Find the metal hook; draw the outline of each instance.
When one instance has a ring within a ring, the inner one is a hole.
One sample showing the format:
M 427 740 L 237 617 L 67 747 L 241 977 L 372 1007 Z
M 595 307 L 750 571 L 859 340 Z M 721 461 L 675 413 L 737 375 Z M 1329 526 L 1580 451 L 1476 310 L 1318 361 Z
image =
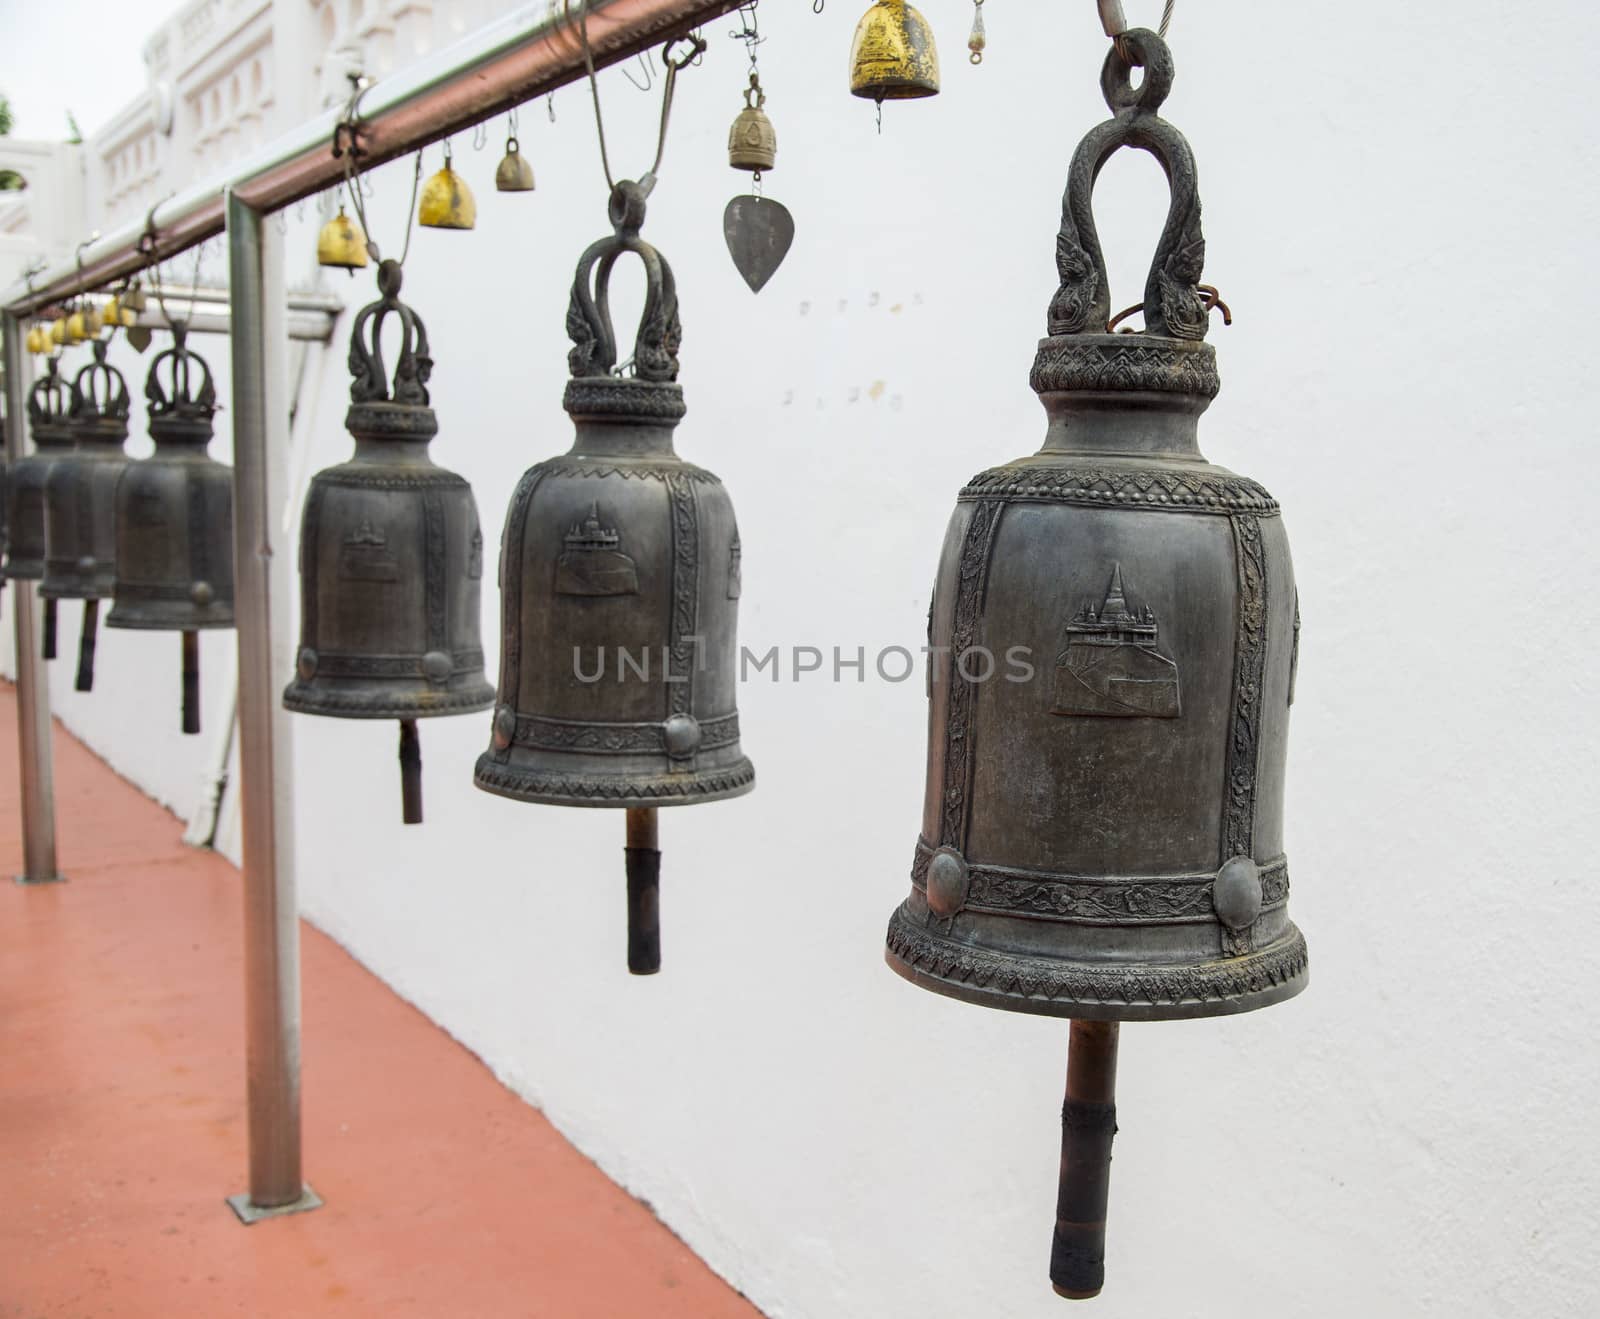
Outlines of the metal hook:
M 653 69 L 647 57 L 647 52 L 641 51 L 636 57 L 645 71 L 645 79 L 642 84 L 634 78 L 627 65 L 620 66 L 623 75 L 636 89 L 647 93 L 653 85 Z
M 475 151 L 482 151 L 487 142 L 487 122 L 479 121 L 473 128 L 472 146 Z

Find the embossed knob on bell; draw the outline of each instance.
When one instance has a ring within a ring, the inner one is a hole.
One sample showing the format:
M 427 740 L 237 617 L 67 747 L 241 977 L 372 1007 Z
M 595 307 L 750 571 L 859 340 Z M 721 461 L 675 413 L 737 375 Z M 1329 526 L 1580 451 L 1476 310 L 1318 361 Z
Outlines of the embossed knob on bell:
M 853 95 L 877 101 L 920 98 L 937 94 L 940 89 L 940 71 L 936 44 L 931 27 L 920 11 L 901 0 L 877 0 L 858 23 L 851 52 L 850 88 Z
M 677 456 L 673 434 L 686 409 L 677 376 L 681 330 L 674 274 L 665 259 L 638 235 L 645 208 L 639 185 L 624 181 L 611 196 L 615 234 L 590 246 L 579 263 L 567 317 L 570 373 L 563 404 L 577 428 L 572 450 L 528 469 L 511 500 L 502 543 L 502 651 L 498 698 L 489 748 L 478 760 L 473 781 L 484 790 L 525 802 L 625 809 L 628 813 L 629 968 L 640 975 L 659 969 L 657 809 L 725 799 L 750 791 L 755 772 L 740 747 L 736 694 L 741 549 L 731 501 L 717 477 Z M 609 283 L 615 262 L 627 252 L 639 256 L 646 274 L 645 307 L 629 375 L 614 374 L 619 354 L 609 311 Z
M 203 358 L 188 349 L 186 329 L 175 326 L 173 345 L 153 359 L 146 383 L 149 433 L 156 449 L 150 458 L 128 464 L 116 492 L 116 577 L 108 627 L 179 632 L 181 636 L 182 730 L 190 735 L 200 732 L 199 631 L 234 626 L 232 471 L 208 456 L 216 404 L 212 376 Z
M 475 501 L 466 480 L 431 461 L 428 444 L 439 428 L 426 388 L 433 366 L 424 322 L 400 298 L 401 268 L 387 259 L 377 270 L 381 298 L 361 310 L 353 326 L 349 359 L 353 379 L 346 425 L 356 444 L 352 458 L 313 477 L 304 506 L 300 546 L 301 638 L 295 677 L 283 695 L 291 711 L 339 718 L 400 720 L 403 820 L 421 822 L 421 762 L 416 720 L 478 711 L 493 704 L 494 690 L 485 677 L 480 625 L 483 542 Z M 392 315 L 400 324 L 399 352 L 391 387 L 380 351 L 383 323 Z
M 99 601 L 111 597 L 115 583 L 115 494 L 128 460 L 124 450 L 131 402 L 122 373 L 106 362 L 107 341 L 96 339 L 92 344 L 93 361 L 81 368 L 73 381 L 68 429 L 74 446 L 51 465 L 45 481 L 46 529 L 45 567 L 39 590 L 44 600 L 79 599 L 85 601 L 76 686 L 79 691 L 92 690 Z M 47 643 L 53 641 L 47 617 Z
M 1212 300 L 1199 286 L 1204 254 L 1195 166 L 1187 141 L 1156 113 L 1173 81 L 1170 51 L 1154 32 L 1133 31 L 1108 55 L 1101 80 L 1114 116 L 1087 135 L 1072 161 L 1057 248 L 1059 282 L 1030 378 L 1049 420 L 1039 452 L 976 475 L 958 497 L 933 595 L 931 717 L 925 809 L 911 869 L 911 892 L 889 922 L 888 964 L 920 987 L 983 1006 L 1073 1019 L 1060 1212 L 1050 1274 L 1061 1295 L 1092 1296 L 1101 1286 L 1118 1023 L 1240 1013 L 1286 1000 L 1306 985 L 1307 943 L 1288 916 L 1289 872 L 1283 837 L 1284 773 L 1298 635 L 1296 586 L 1278 504 L 1258 483 L 1208 463 L 1198 448 L 1197 423 L 1219 389 L 1215 351 L 1204 342 Z M 1155 153 L 1171 181 L 1170 213 L 1144 292 L 1142 333 L 1110 333 L 1106 268 L 1091 209 L 1092 183 L 1109 156 L 1126 145 Z M 1146 70 L 1137 90 L 1123 48 Z

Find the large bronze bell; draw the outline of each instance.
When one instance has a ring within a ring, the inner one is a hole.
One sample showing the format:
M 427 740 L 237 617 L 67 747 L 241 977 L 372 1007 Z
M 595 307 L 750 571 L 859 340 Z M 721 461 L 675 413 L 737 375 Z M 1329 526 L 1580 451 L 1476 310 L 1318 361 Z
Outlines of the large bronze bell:
M 123 447 L 127 437 L 130 400 L 124 376 L 106 361 L 107 341 L 96 338 L 92 343 L 93 361 L 80 369 L 73 382 L 69 427 L 74 446 L 51 465 L 46 480 L 46 563 L 39 594 L 46 600 L 81 599 L 85 602 L 75 687 L 80 691 L 92 690 L 99 601 L 112 595 L 115 583 L 115 502 L 117 486 L 128 463 Z
M 145 388 L 154 455 L 128 466 L 118 487 L 116 501 L 116 579 L 108 626 L 181 632 L 182 665 L 182 730 L 191 735 L 200 731 L 198 630 L 234 626 L 232 470 L 207 456 L 216 405 L 212 376 L 205 361 L 187 348 L 185 327 L 173 329 L 174 344 L 152 361 Z
M 1240 1013 L 1288 999 L 1307 983 L 1307 945 L 1286 911 L 1290 885 L 1282 831 L 1286 745 L 1299 631 L 1295 581 L 1278 505 L 1259 484 L 1207 462 L 1197 446 L 1197 421 L 1219 389 L 1214 350 L 1203 342 L 1215 293 L 1199 286 L 1204 253 L 1194 160 L 1185 138 L 1156 114 L 1174 78 L 1170 50 L 1152 31 L 1133 31 L 1123 44 L 1146 74 L 1136 90 L 1119 47 L 1108 54 L 1101 82 L 1114 117 L 1088 133 L 1072 162 L 1057 250 L 1060 280 L 1031 376 L 1049 420 L 1040 452 L 976 476 L 961 493 L 946 539 L 931 610 L 933 666 L 927 789 L 909 896 L 888 925 L 888 964 L 922 987 L 986 1007 L 1072 1018 L 1061 1197 L 1050 1276 L 1061 1295 L 1092 1296 L 1101 1288 L 1118 1023 Z M 1152 152 L 1171 179 L 1171 211 L 1144 291 L 1144 331 L 1109 333 L 1107 275 L 1091 209 L 1092 184 L 1109 156 L 1126 145 Z
M 330 717 L 399 720 L 404 822 L 421 822 L 421 762 L 416 720 L 483 710 L 492 704 L 495 690 L 486 680 L 480 630 L 483 542 L 473 495 L 465 479 L 431 462 L 428 443 L 439 429 L 426 388 L 432 367 L 425 326 L 400 299 L 401 267 L 388 259 L 378 269 L 380 299 L 361 310 L 353 326 L 349 359 L 353 380 L 346 425 L 356 443 L 353 458 L 313 477 L 303 512 L 300 553 L 302 595 L 301 641 L 295 678 L 284 691 L 284 706 L 293 711 Z M 391 390 L 381 355 L 381 327 L 391 314 L 400 322 L 400 347 Z
M 502 545 L 502 661 L 490 749 L 479 758 L 473 779 L 480 788 L 525 802 L 627 809 L 630 971 L 644 975 L 660 969 L 656 808 L 732 798 L 752 789 L 755 771 L 740 749 L 736 694 L 740 544 L 731 501 L 718 478 L 676 456 L 673 434 L 686 409 L 677 376 L 681 328 L 673 273 L 664 258 L 639 236 L 646 203 L 638 184 L 623 181 L 612 193 L 610 211 L 615 234 L 592 245 L 579 261 L 566 323 L 573 346 L 564 406 L 576 424 L 572 450 L 528 469 L 511 500 Z M 615 374 L 618 352 L 609 310 L 609 279 L 618 257 L 631 251 L 644 265 L 648 291 L 629 376 Z

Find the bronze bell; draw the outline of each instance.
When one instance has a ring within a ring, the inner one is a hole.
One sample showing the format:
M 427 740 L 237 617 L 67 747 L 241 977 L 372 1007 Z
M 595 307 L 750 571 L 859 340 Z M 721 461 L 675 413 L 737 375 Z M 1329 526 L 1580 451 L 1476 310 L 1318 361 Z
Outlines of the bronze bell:
M 28 427 L 36 447 L 9 467 L 6 494 L 6 555 L 3 572 L 7 579 L 37 580 L 43 577 L 45 554 L 45 485 L 50 466 L 73 445 L 70 429 L 71 385 L 58 374 L 58 358 L 50 357 L 43 374 L 31 384 L 27 399 Z M 53 658 L 53 643 L 46 657 Z M 46 610 L 53 622 L 53 609 Z
M 761 173 L 774 168 L 777 146 L 775 130 L 764 110 L 765 96 L 756 74 L 751 72 L 749 86 L 745 92 L 745 107 L 740 111 L 730 129 L 728 145 L 730 167 Z
M 117 486 L 128 463 L 123 447 L 127 436 L 130 399 L 122 373 L 106 362 L 107 340 L 92 341 L 93 361 L 79 370 L 73 382 L 69 426 L 74 445 L 51 465 L 46 480 L 46 562 L 39 593 L 47 601 L 66 598 L 85 600 L 76 690 L 92 690 L 99 601 L 112 595 L 115 583 L 115 499 Z
M 853 95 L 877 101 L 920 98 L 937 94 L 940 89 L 940 69 L 933 31 L 922 14 L 903 0 L 877 0 L 858 23 L 851 52 L 850 88 Z
M 186 328 L 176 326 L 173 346 L 153 359 L 145 387 L 154 455 L 129 465 L 116 491 L 116 582 L 108 626 L 181 632 L 182 659 L 182 730 L 189 735 L 200 732 L 198 631 L 234 626 L 232 470 L 207 456 L 216 405 L 212 376 L 203 358 L 186 347 Z
M 1107 56 L 1101 83 L 1114 117 L 1089 133 L 1073 158 L 1056 249 L 1060 281 L 1030 378 L 1049 420 L 1040 452 L 977 475 L 961 493 L 947 536 L 931 608 L 932 680 L 927 792 L 908 897 L 890 919 L 887 962 L 915 984 L 978 1005 L 1072 1019 L 1060 1209 L 1050 1276 L 1061 1295 L 1091 1296 L 1101 1288 L 1118 1023 L 1235 1014 L 1287 1000 L 1307 983 L 1307 944 L 1286 911 L 1290 885 L 1282 828 L 1287 737 L 1299 635 L 1296 587 L 1279 506 L 1258 483 L 1206 462 L 1197 445 L 1197 421 L 1220 388 L 1214 350 L 1203 342 L 1215 293 L 1200 286 L 1204 252 L 1195 164 L 1186 139 L 1156 114 L 1174 78 L 1170 50 L 1154 32 L 1134 30 L 1123 41 L 1146 75 L 1136 90 L 1118 47 Z M 1110 334 L 1106 269 L 1091 210 L 1092 183 L 1110 155 L 1125 145 L 1151 151 L 1171 179 L 1171 211 L 1144 292 L 1144 331 Z
M 426 388 L 432 367 L 425 326 L 400 298 L 401 267 L 385 259 L 377 270 L 381 299 L 361 309 L 353 326 L 349 359 L 353 380 L 346 425 L 356 443 L 352 460 L 318 473 L 311 482 L 303 513 L 300 552 L 302 594 L 301 641 L 295 678 L 284 691 L 284 705 L 292 711 L 329 717 L 399 720 L 404 822 L 422 821 L 420 748 L 415 720 L 482 710 L 492 705 L 495 690 L 486 680 L 479 622 L 483 543 L 475 502 L 465 479 L 432 463 L 427 446 L 439 427 Z M 382 324 L 392 313 L 401 327 L 399 354 L 391 389 L 380 351 Z
M 513 136 L 507 139 L 506 152 L 496 169 L 495 186 L 498 191 L 508 192 L 534 191 L 535 187 L 534 173 L 530 164 L 520 153 L 518 138 Z
M 625 180 L 612 193 L 610 208 L 615 234 L 590 246 L 578 264 L 566 323 L 574 345 L 563 405 L 576 425 L 575 443 L 567 453 L 529 468 L 512 496 L 502 543 L 502 660 L 490 748 L 478 760 L 473 781 L 484 790 L 527 802 L 627 810 L 630 969 L 637 974 L 654 973 L 659 964 L 657 807 L 689 805 L 741 795 L 753 788 L 754 768 L 740 750 L 736 692 L 740 545 L 731 501 L 718 478 L 676 456 L 673 432 L 686 411 L 677 375 L 681 328 L 673 273 L 665 259 L 639 236 L 646 203 L 639 185 Z M 609 281 L 616 260 L 629 251 L 641 257 L 648 288 L 630 376 L 613 374 L 619 354 L 609 311 Z

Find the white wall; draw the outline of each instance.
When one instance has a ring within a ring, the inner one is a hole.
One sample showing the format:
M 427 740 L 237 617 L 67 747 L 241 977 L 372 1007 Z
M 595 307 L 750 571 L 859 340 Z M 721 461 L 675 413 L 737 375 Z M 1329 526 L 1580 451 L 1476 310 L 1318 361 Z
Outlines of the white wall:
M 1179 74 L 1169 111 L 1199 154 L 1212 279 L 1237 315 L 1214 330 L 1225 386 L 1201 429 L 1207 454 L 1266 483 L 1287 511 L 1305 620 L 1288 798 L 1296 915 L 1314 950 L 1312 988 L 1292 1005 L 1242 1018 L 1125 1030 L 1105 1317 L 1588 1316 L 1600 1308 L 1595 1269 L 1598 1062 L 1586 1011 L 1595 994 L 1593 615 L 1594 356 L 1585 313 L 1600 206 L 1590 74 L 1600 41 L 1588 4 L 1451 6 L 1324 3 L 1179 5 L 1173 36 Z M 911 989 L 881 965 L 882 926 L 903 894 L 922 800 L 922 683 L 835 684 L 816 678 L 742 689 L 745 744 L 760 773 L 751 798 L 663 816 L 666 972 L 646 982 L 626 976 L 619 817 L 513 805 L 470 787 L 486 715 L 426 724 L 427 825 L 401 828 L 392 727 L 302 719 L 297 726 L 299 872 L 305 913 L 469 1046 L 769 1314 L 797 1319 L 1056 1315 L 1045 1275 L 1054 1199 L 1065 1024 L 971 1008 Z M 1090 4 L 990 5 L 988 61 L 965 63 L 966 4 L 927 0 L 945 48 L 945 95 L 886 110 L 883 136 L 842 84 L 855 5 L 765 4 L 762 68 L 782 149 L 767 191 L 794 210 L 801 235 L 785 269 L 753 300 L 725 258 L 719 215 L 740 184 L 722 145 L 745 76 L 742 51 L 717 31 L 704 66 L 686 72 L 647 233 L 676 264 L 685 318 L 683 453 L 723 475 L 737 503 L 744 545 L 743 639 L 752 647 L 918 645 L 938 546 L 955 491 L 973 471 L 1034 450 L 1044 427 L 1026 378 L 1053 285 L 1053 239 L 1069 153 L 1104 110 L 1096 86 L 1102 44 Z M 606 227 L 587 93 L 577 87 L 521 116 L 537 194 L 493 193 L 501 125 L 481 154 L 455 141 L 481 207 L 475 234 L 416 233 L 405 284 L 435 343 L 436 458 L 468 475 L 491 528 L 524 466 L 565 448 L 563 312 L 574 260 Z M 116 699 L 119 666 L 136 667 L 165 720 L 168 649 L 105 635 L 103 691 L 68 715 L 117 765 L 164 797 L 196 771 L 198 748 L 148 736 L 145 714 Z M 1118 305 L 1134 301 L 1165 207 L 1156 166 L 1143 157 L 1108 168 L 1098 203 Z M 613 159 L 625 173 L 649 160 L 656 104 L 613 73 L 603 79 Z M 373 227 L 396 250 L 411 179 L 405 162 L 379 176 Z M 317 400 L 318 464 L 346 453 L 340 370 Z M 483 626 L 492 652 L 499 620 L 489 592 Z

